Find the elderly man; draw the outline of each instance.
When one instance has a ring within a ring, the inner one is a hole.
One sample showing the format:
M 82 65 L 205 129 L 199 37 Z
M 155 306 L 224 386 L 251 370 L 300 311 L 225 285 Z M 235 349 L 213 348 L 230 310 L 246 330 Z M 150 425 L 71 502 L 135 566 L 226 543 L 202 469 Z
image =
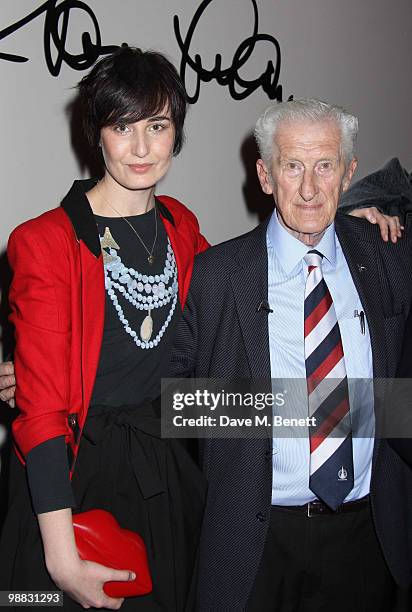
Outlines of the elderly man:
M 340 194 L 348 188 L 357 164 L 353 151 L 358 121 L 342 109 L 316 100 L 298 100 L 272 106 L 259 118 L 255 132 L 261 156 L 256 165 L 262 191 L 273 196 L 276 208 L 271 218 L 250 233 L 210 249 L 197 258 L 187 304 L 177 335 L 172 367 L 176 377 L 191 373 L 200 378 L 291 378 L 304 380 L 310 412 L 317 424 L 304 439 L 212 439 L 205 442 L 203 450 L 204 467 L 209 486 L 200 550 L 198 606 L 200 611 L 234 610 L 290 612 L 379 612 L 408 609 L 405 592 L 412 576 L 412 472 L 384 440 L 356 437 L 350 417 L 354 409 L 367 412 L 370 406 L 350 406 L 348 378 L 394 377 L 398 361 L 405 321 L 410 305 L 412 289 L 410 281 L 410 233 L 395 244 L 381 241 L 377 227 L 337 212 Z M 372 432 L 375 418 L 371 409 L 368 419 Z

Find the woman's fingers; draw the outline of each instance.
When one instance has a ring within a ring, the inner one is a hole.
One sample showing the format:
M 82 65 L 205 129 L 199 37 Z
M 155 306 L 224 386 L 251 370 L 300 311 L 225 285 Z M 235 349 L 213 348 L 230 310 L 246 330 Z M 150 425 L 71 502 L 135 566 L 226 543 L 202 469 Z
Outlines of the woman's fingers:
M 377 222 L 380 228 L 382 238 L 386 241 L 390 240 L 395 243 L 402 236 L 402 232 L 403 226 L 401 226 L 400 221 L 398 216 L 390 216 L 376 211 Z
M 108 581 L 122 581 L 120 582 L 130 581 L 134 580 L 136 578 L 136 574 L 134 572 L 127 570 L 120 570 L 110 569 L 109 571 L 111 572 L 110 576 L 105 578 L 105 582 Z M 110 568 L 106 568 L 104 569 L 108 569 Z
M 398 216 L 392 216 L 381 213 L 376 207 L 368 207 L 370 208 L 356 209 L 350 212 L 351 215 L 367 219 L 370 223 L 379 225 L 382 239 L 387 242 L 390 238 L 392 242 L 396 243 L 398 239 L 402 236 L 402 231 L 404 228 L 401 224 Z
M 0 363 L 0 399 L 3 401 L 8 402 L 11 407 L 14 407 L 15 384 L 16 382 L 14 374 L 14 366 L 13 362 L 10 361 L 6 362 Z
M 91 607 L 98 608 L 106 608 L 115 610 L 119 609 L 123 603 L 124 598 L 116 598 L 110 597 L 104 592 L 103 587 L 105 582 L 114 581 L 123 582 L 134 580 L 136 576 L 132 571 L 124 570 L 117 570 L 106 567 L 100 564 L 88 561 L 80 561 L 82 568 L 80 572 L 76 570 L 67 572 L 67 567 L 63 576 L 60 574 L 59 578 L 55 580 L 59 587 L 86 609 Z

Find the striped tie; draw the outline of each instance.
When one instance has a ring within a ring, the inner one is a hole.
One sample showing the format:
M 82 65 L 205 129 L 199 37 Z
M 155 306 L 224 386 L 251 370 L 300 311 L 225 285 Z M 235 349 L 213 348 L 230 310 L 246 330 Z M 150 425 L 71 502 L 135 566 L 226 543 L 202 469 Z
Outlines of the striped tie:
M 305 290 L 304 315 L 305 360 L 308 394 L 309 416 L 314 418 L 314 425 L 309 428 L 310 444 L 310 473 L 309 486 L 315 495 L 334 510 L 342 503 L 353 487 L 354 479 L 353 474 L 352 441 L 348 385 L 341 337 L 335 310 L 331 296 L 322 274 L 322 256 L 317 250 L 310 250 L 303 259 L 309 267 Z

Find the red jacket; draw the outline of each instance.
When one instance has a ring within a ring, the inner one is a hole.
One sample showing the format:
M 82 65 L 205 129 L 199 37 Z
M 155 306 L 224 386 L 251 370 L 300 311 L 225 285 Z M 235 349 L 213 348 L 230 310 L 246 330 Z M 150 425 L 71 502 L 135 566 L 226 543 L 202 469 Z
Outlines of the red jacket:
M 20 225 L 11 234 L 8 246 L 8 256 L 14 275 L 10 292 L 11 320 L 14 324 L 16 341 L 15 368 L 17 382 L 16 400 L 20 413 L 13 423 L 14 438 L 21 460 L 34 447 L 51 438 L 64 435 L 71 455 L 71 469 L 73 467 L 95 380 L 103 334 L 105 297 L 103 264 L 98 233 L 92 212 L 84 193 L 95 184 L 89 181 L 76 181 L 60 206 Z M 197 219 L 183 204 L 168 196 L 159 196 L 158 209 L 173 248 L 178 268 L 179 299 L 183 308 L 191 278 L 194 256 L 208 247 L 206 239 L 200 234 Z

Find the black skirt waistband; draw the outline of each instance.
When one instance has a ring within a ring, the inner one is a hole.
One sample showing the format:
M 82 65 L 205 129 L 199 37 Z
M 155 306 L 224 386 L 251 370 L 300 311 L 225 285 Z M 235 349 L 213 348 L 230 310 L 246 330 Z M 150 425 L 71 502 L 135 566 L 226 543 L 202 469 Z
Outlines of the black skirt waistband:
M 101 447 L 101 464 L 106 476 L 108 488 L 115 485 L 114 480 L 118 471 L 117 459 L 121 454 L 121 450 L 126 448 L 135 477 L 144 499 L 147 499 L 164 492 L 164 488 L 153 460 L 154 449 L 153 444 L 162 446 L 166 443 L 161 438 L 161 430 L 160 419 L 152 402 L 147 402 L 137 405 L 127 405 L 118 407 L 103 405 L 93 405 L 89 409 L 83 432 L 83 438 L 93 445 Z

